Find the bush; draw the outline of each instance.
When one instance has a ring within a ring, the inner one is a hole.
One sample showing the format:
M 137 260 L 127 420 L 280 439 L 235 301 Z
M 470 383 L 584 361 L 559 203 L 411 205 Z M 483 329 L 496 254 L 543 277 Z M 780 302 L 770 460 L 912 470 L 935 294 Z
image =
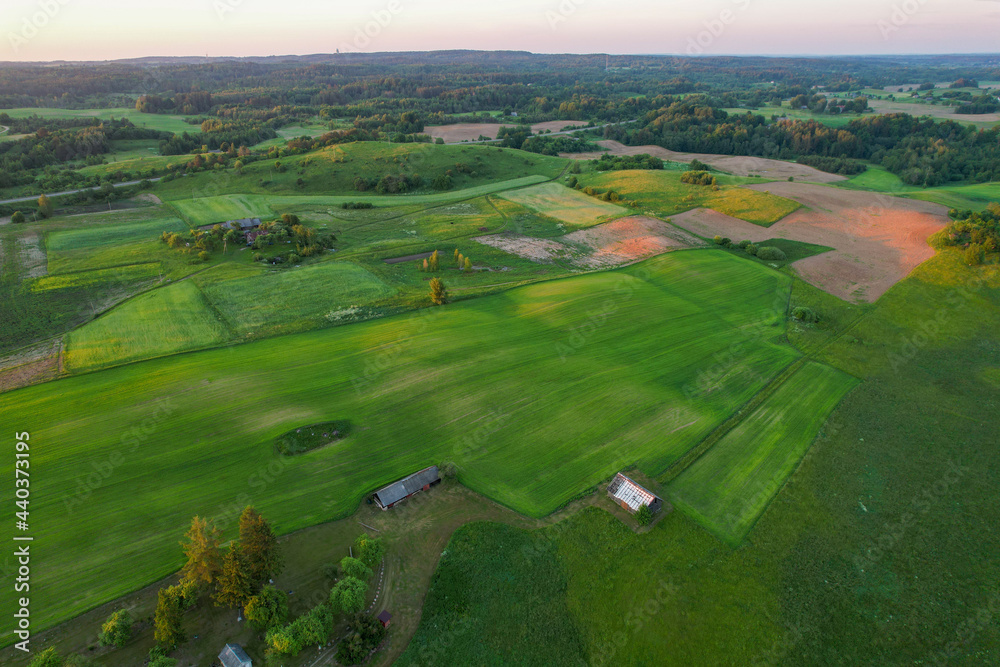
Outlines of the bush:
M 99 636 L 99 645 L 106 646 L 122 647 L 130 640 L 132 633 L 132 617 L 128 610 L 122 609 L 113 613 L 102 626 Z
M 759 247 L 756 255 L 760 260 L 771 261 L 783 261 L 787 259 L 786 254 L 779 248 L 771 246 Z
M 708 172 L 709 171 L 688 171 L 683 173 L 681 177 L 681 182 L 694 185 L 717 187 L 717 182 L 715 176 Z
M 202 251 L 198 253 L 198 257 L 201 261 L 206 262 L 210 261 L 211 255 L 206 251 Z
M 690 171 L 700 171 L 707 172 L 711 170 L 711 167 L 707 164 L 697 159 L 693 159 L 689 165 Z
M 751 243 L 747 246 L 744 249 L 746 253 L 752 256 L 756 256 L 758 253 L 758 249 L 756 245 Z
M 20 211 L 15 211 L 11 217 L 11 223 L 15 224 L 25 223 L 25 218 L 24 214 Z
M 736 244 L 740 249 L 744 249 L 752 243 L 748 240 L 741 240 Z
M 635 517 L 640 526 L 645 526 L 652 522 L 653 516 L 651 511 L 648 505 L 644 504 L 635 512 Z
M 368 656 L 381 642 L 385 635 L 386 631 L 378 620 L 370 616 L 364 616 L 358 615 L 351 624 L 355 630 L 342 641 L 338 646 L 336 657 L 341 664 L 350 665 L 358 664 L 364 661 Z
M 799 307 L 795 307 L 792 311 L 792 317 L 797 321 L 807 323 L 817 323 L 820 319 L 817 313 L 808 307 Z
M 293 264 L 297 264 L 301 261 L 301 257 L 297 254 L 291 252 L 288 256 L 288 262 Z
M 729 246 L 732 242 L 729 238 L 716 235 L 713 239 L 713 242 L 718 245 L 725 247 Z
M 977 266 L 983 263 L 985 256 L 983 246 L 973 243 L 966 248 L 964 256 L 966 263 L 970 266 Z

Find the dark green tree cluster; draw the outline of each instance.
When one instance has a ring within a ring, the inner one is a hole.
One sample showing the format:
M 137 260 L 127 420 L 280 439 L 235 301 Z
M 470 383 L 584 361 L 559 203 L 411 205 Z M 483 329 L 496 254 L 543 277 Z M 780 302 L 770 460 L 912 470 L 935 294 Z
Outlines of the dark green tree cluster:
M 688 184 L 702 186 L 708 186 L 712 187 L 717 186 L 717 178 L 709 172 L 705 171 L 686 171 L 681 176 L 680 182 Z

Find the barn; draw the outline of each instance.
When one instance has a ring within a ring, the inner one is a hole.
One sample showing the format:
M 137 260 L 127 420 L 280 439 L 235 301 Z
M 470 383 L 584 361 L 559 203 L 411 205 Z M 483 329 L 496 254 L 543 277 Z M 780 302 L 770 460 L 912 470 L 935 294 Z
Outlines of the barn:
M 223 228 L 228 229 L 234 229 L 240 231 L 248 231 L 256 228 L 261 225 L 261 220 L 258 218 L 243 218 L 245 219 L 232 220 L 228 221 L 222 225 Z
M 661 509 L 663 500 L 628 477 L 619 472 L 609 485 L 607 491 L 608 495 L 625 510 L 634 513 L 643 505 L 648 505 L 651 512 L 655 513 Z
M 397 481 L 375 492 L 374 501 L 382 510 L 386 510 L 403 500 L 414 495 L 419 492 L 428 490 L 433 486 L 441 482 L 438 466 L 431 466 Z
M 218 657 L 224 667 L 252 667 L 252 661 L 241 646 L 237 644 L 227 644 Z

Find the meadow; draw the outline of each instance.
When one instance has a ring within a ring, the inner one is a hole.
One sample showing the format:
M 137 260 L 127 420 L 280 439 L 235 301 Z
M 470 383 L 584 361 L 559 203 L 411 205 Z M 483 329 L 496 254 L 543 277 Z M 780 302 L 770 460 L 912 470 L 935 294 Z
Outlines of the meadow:
M 201 134 L 200 125 L 187 123 L 185 119 L 196 118 L 192 116 L 155 114 L 140 113 L 133 108 L 87 109 L 76 110 L 52 108 L 17 108 L 3 110 L 13 118 L 22 118 L 35 115 L 45 118 L 82 118 L 86 119 L 95 118 L 105 120 L 126 118 L 139 127 L 175 133 Z
M 602 190 L 612 189 L 620 194 L 623 198 L 636 201 L 640 208 L 660 217 L 666 217 L 696 208 L 703 207 L 765 227 L 775 223 L 801 207 L 797 202 L 764 192 L 759 192 L 739 186 L 748 183 L 759 183 L 759 180 L 727 176 L 717 176 L 721 190 L 715 191 L 708 187 L 682 183 L 678 171 L 618 171 L 595 176 L 588 175 L 582 182 Z
M 785 276 L 720 251 L 678 252 L 622 270 L 542 283 L 463 303 L 365 323 L 141 362 L 7 393 L 0 415 L 32 433 L 32 440 L 49 444 L 34 455 L 33 468 L 54 492 L 38 495 L 33 505 L 40 541 L 48 545 L 47 568 L 36 573 L 38 626 L 48 626 L 177 569 L 176 539 L 193 513 L 224 518 L 234 507 L 254 502 L 283 533 L 345 515 L 373 488 L 433 462 L 455 461 L 462 483 L 532 517 L 546 514 L 631 463 L 653 474 L 668 467 L 799 355 L 777 341 L 785 329 L 774 303 L 786 303 L 790 280 Z M 357 426 L 353 434 L 335 445 L 289 459 L 275 459 L 273 439 L 297 426 L 344 419 Z M 709 393 L 694 402 L 684 394 L 736 343 L 742 351 Z M 126 574 L 104 555 L 109 552 L 131 563 Z M 85 557 L 69 546 L 85 540 L 91 545 Z M 764 333 L 747 331 L 746 322 L 760 322 Z M 73 419 L 66 419 L 65 405 L 74 405 Z

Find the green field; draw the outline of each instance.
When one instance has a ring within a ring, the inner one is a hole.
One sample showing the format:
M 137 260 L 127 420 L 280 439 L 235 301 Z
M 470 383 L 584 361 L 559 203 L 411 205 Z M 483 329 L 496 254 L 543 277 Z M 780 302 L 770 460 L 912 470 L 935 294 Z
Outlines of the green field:
M 850 376 L 828 366 L 809 361 L 789 378 L 756 409 L 677 477 L 670 485 L 670 500 L 728 543 L 739 544 L 796 467 L 830 413 L 856 381 Z
M 600 189 L 613 189 L 625 198 L 636 201 L 640 208 L 648 210 L 656 216 L 666 217 L 699 207 L 705 207 L 764 227 L 773 224 L 801 207 L 797 202 L 771 194 L 739 187 L 741 184 L 761 181 L 729 176 L 717 176 L 721 187 L 717 192 L 708 187 L 685 184 L 680 181 L 681 174 L 676 171 L 620 171 L 587 177 L 581 181 Z
M 576 667 L 585 663 L 582 642 L 566 604 L 566 577 L 551 546 L 542 535 L 502 524 L 481 522 L 462 527 L 451 537 L 433 580 L 422 613 L 422 622 L 406 650 L 396 663 L 401 666 L 439 664 L 494 665 L 564 665 Z
M 161 271 L 158 263 L 142 263 L 125 265 L 100 269 L 87 270 L 46 275 L 30 282 L 30 289 L 35 292 L 73 288 L 93 288 L 108 284 L 124 284 L 150 280 L 157 277 Z
M 134 364 L 15 391 L 0 408 L 0 415 L 49 445 L 35 453 L 32 468 L 52 492 L 38 494 L 33 504 L 38 540 L 49 546 L 45 569 L 36 572 L 38 625 L 45 627 L 173 571 L 179 565 L 175 539 L 193 514 L 223 516 L 231 505 L 254 502 L 283 533 L 350 513 L 367 491 L 424 465 L 453 460 L 463 483 L 523 513 L 542 516 L 628 464 L 656 474 L 678 458 L 797 357 L 795 350 L 780 344 L 790 278 L 719 251 L 673 253 L 623 270 L 543 283 L 455 305 L 392 318 Z M 275 460 L 272 439 L 298 426 L 346 418 L 357 430 L 337 445 L 288 460 Z M 130 326 L 133 338 L 165 339 L 159 327 L 123 308 L 108 316 L 106 333 L 70 340 L 70 358 L 92 341 L 101 346 Z M 706 396 L 689 402 L 684 392 L 737 343 L 741 352 Z M 203 343 L 222 334 L 199 306 L 191 287 L 176 288 L 179 307 L 191 308 L 190 327 L 200 327 Z M 77 479 L 110 459 L 118 462 L 76 508 Z M 158 416 L 155 427 L 144 428 L 141 448 L 128 446 L 130 429 Z M 164 302 L 160 289 L 150 295 L 149 314 L 155 317 Z M 467 439 L 485 424 L 494 424 L 486 441 Z M 109 552 L 131 563 L 127 573 L 102 555 Z M 70 546 L 84 540 L 93 546 L 85 559 Z
M 202 132 L 200 126 L 186 123 L 184 118 L 193 118 L 192 116 L 153 114 L 140 113 L 133 108 L 101 109 L 89 109 L 75 110 L 51 108 L 18 108 L 3 110 L 13 118 L 20 118 L 36 115 L 46 118 L 97 118 L 105 120 L 126 118 L 137 126 L 157 130 L 178 133 L 188 132 L 193 134 Z
M 189 280 L 140 295 L 67 335 L 64 363 L 68 371 L 80 371 L 193 349 L 213 346 L 225 341 L 229 337 L 226 327 L 210 309 L 199 289 Z
M 243 217 L 259 217 L 266 218 L 301 206 L 321 206 L 338 208 L 344 203 L 362 201 L 371 203 L 378 207 L 421 205 L 433 205 L 476 198 L 484 195 L 527 186 L 550 180 L 545 176 L 526 176 L 520 178 L 459 190 L 429 194 L 371 195 L 360 193 L 343 196 L 309 195 L 288 196 L 240 195 L 226 195 L 193 199 L 180 199 L 169 202 L 186 221 L 195 226 L 210 224 Z
M 163 231 L 184 232 L 189 228 L 179 218 L 165 217 L 165 218 L 139 222 L 128 222 L 117 224 L 95 225 L 69 230 L 53 232 L 47 235 L 46 249 L 51 253 L 63 253 L 81 250 L 88 250 L 100 247 L 120 245 L 140 241 L 157 240 Z
M 314 327 L 328 320 L 331 313 L 368 305 L 391 296 L 396 292 L 389 285 L 360 266 L 347 262 L 327 262 L 294 269 L 285 269 L 266 272 L 256 269 L 248 269 L 229 276 L 224 280 L 215 280 L 210 272 L 195 279 L 203 287 L 206 297 L 238 336 L 256 338 Z
M 603 201 L 557 183 L 548 183 L 505 193 L 503 197 L 546 216 L 568 223 L 573 228 L 582 228 L 592 226 L 606 220 L 626 214 L 627 210 L 617 205 Z

